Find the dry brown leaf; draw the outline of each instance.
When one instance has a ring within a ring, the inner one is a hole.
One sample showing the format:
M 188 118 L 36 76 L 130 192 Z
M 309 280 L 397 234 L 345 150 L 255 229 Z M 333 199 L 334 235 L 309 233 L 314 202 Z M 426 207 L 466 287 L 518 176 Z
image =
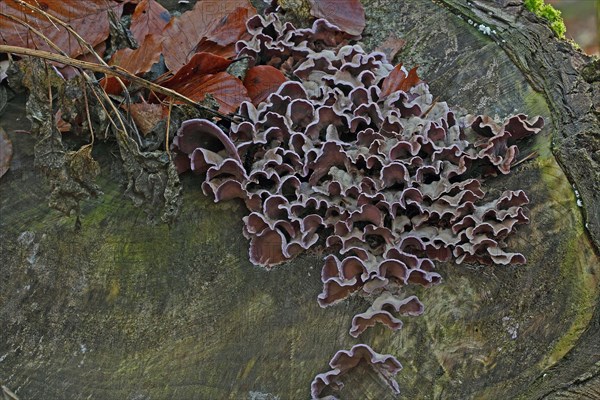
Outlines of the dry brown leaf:
M 220 105 L 219 112 L 226 114 L 234 112 L 243 101 L 249 101 L 248 93 L 241 80 L 225 72 L 220 72 L 215 74 L 192 75 L 186 80 L 179 80 L 176 85 L 171 85 L 163 84 L 163 86 L 168 87 L 189 98 L 198 102 L 202 102 L 207 94 L 211 94 Z
M 132 104 L 128 107 L 130 114 L 139 130 L 144 136 L 148 135 L 157 124 L 163 119 L 164 109 L 161 104 L 154 104 L 144 102 Z
M 112 9 L 118 19 L 121 15 L 124 3 L 111 0 L 64 0 L 58 1 L 24 0 L 29 4 L 39 7 L 48 13 L 68 23 L 86 41 L 93 46 L 105 41 L 109 34 L 109 23 L 108 10 Z M 72 57 L 76 57 L 85 52 L 76 39 L 64 28 L 54 23 L 39 13 L 35 13 L 12 0 L 1 0 L 0 5 L 0 13 L 13 16 L 27 21 L 33 27 L 40 31 L 60 48 Z M 0 17 L 0 39 L 4 44 L 50 51 L 54 52 L 43 39 L 28 31 L 26 27 L 6 18 Z
M 170 13 L 161 5 L 155 0 L 142 0 L 136 7 L 132 16 L 130 30 L 133 35 L 138 42 L 139 45 L 149 33 L 157 35 L 161 34 L 164 28 L 169 22 L 171 18 Z
M 397 53 L 405 46 L 406 42 L 404 39 L 399 38 L 395 36 L 389 36 L 384 42 L 377 46 L 375 50 L 381 52 L 385 54 L 387 58 L 391 62 Z
M 207 37 L 212 41 L 221 46 L 225 46 L 233 44 L 243 36 L 247 32 L 246 23 L 252 16 L 256 14 L 256 10 L 254 8 L 242 7 L 238 7 L 230 13 L 222 18 L 221 19 Z
M 160 61 L 160 52 L 162 39 L 159 35 L 148 34 L 138 49 L 134 49 L 126 48 L 116 51 L 109 63 L 111 65 L 117 65 L 126 70 L 132 74 L 142 74 L 149 71 L 154 63 Z M 117 95 L 122 92 L 122 87 L 118 82 L 117 78 L 109 76 L 103 78 L 100 83 L 104 90 L 110 94 Z M 124 79 L 121 79 L 126 83 Z
M 363 7 L 359 0 L 346 0 L 342 2 L 334 0 L 309 0 L 311 7 L 311 15 L 318 18 L 324 18 L 345 32 L 352 35 L 360 35 L 363 31 L 365 27 L 365 15 Z
M 385 97 L 396 91 L 400 90 L 407 92 L 411 88 L 422 82 L 416 73 L 417 67 L 412 68 L 407 75 L 402 71 L 402 64 L 398 64 L 383 81 L 381 94 L 380 95 L 381 98 Z
M 232 61 L 210 53 L 196 53 L 186 65 L 179 69 L 175 75 L 161 84 L 166 87 L 183 87 L 188 84 L 192 76 L 196 76 L 216 73 L 225 71 Z
M 173 18 L 163 31 L 164 40 L 162 50 L 166 66 L 172 71 L 177 71 L 185 65 L 195 53 L 196 49 L 203 39 L 208 39 L 221 46 L 227 46 L 237 41 L 245 27 L 246 20 L 239 16 L 243 15 L 247 18 L 257 13 L 248 0 L 232 0 L 223 2 L 205 1 L 198 1 L 193 9 L 183 14 L 178 18 Z
M 208 40 L 204 38 L 199 43 L 195 50 L 198 53 L 202 52 L 215 54 L 216 55 L 221 56 L 226 58 L 235 56 L 237 53 L 235 47 L 235 43 L 230 44 L 226 46 L 219 45 L 212 41 Z
M 260 65 L 249 69 L 246 74 L 244 81 L 244 86 L 248 89 L 248 94 L 253 104 L 256 105 L 263 101 L 272 93 L 276 92 L 277 90 L 287 79 L 281 71 L 271 66 L 265 65 Z
M 135 74 L 147 72 L 151 69 L 152 65 L 160 60 L 160 55 L 161 45 L 163 38 L 158 35 L 152 34 L 148 34 L 140 44 L 137 50 L 126 48 L 118 50 L 113 56 L 110 61 L 110 65 L 117 65 L 123 68 L 129 72 Z

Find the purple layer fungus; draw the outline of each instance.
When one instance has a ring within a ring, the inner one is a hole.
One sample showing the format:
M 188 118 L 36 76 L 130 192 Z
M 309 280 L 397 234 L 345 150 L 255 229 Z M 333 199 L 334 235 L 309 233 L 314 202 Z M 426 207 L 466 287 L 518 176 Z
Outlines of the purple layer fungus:
M 523 191 L 506 191 L 495 198 L 485 192 L 482 183 L 489 177 L 509 172 L 518 155 L 517 141 L 538 133 L 544 127 L 542 118 L 527 119 L 525 115 L 512 116 L 501 122 L 482 115 L 457 117 L 445 102 L 435 102 L 426 83 L 417 79 L 414 85 L 393 91 L 386 79 L 394 68 L 380 52 L 368 53 L 352 40 L 357 39 L 321 18 L 309 29 L 297 29 L 274 14 L 252 17 L 247 24 L 251 40 L 237 42 L 238 55 L 250 57 L 251 65 L 266 64 L 279 69 L 291 78 L 257 106 L 245 101 L 239 110 L 245 121 L 231 124 L 228 130 L 204 119 L 188 120 L 180 128 L 173 144 L 178 172 L 190 170 L 203 176 L 202 191 L 217 202 L 239 197 L 250 211 L 244 219 L 244 236 L 250 241 L 249 260 L 268 269 L 291 259 L 310 248 L 321 246 L 330 251 L 322 270 L 323 289 L 317 300 L 322 307 L 333 305 L 355 294 L 366 298 L 372 306 L 353 318 L 350 334 L 355 337 L 378 322 L 396 331 L 403 326 L 398 317 L 420 315 L 425 307 L 415 296 L 402 298 L 404 286 L 416 284 L 427 288 L 441 282 L 441 277 L 435 270 L 435 262 L 453 259 L 455 263 L 518 264 L 526 262 L 523 255 L 506 251 L 505 238 L 520 224 L 529 222 L 524 209 L 529 200 Z M 360 345 L 348 352 L 338 352 L 332 361 L 333 372 L 318 375 L 313 384 L 313 397 L 326 385 L 339 385 L 337 379 L 349 361 L 369 354 L 372 363 L 383 357 L 395 374 L 400 367 L 393 357 L 376 355 L 368 346 Z M 402 68 L 395 70 L 393 79 L 410 73 Z
M 371 366 L 384 381 L 388 385 L 389 385 L 396 395 L 400 392 L 398 384 L 393 378 L 403 367 L 396 358 L 390 355 L 382 355 L 375 352 L 368 346 L 363 344 L 359 344 L 352 347 L 349 351 L 341 350 L 336 353 L 329 363 L 331 370 L 317 375 L 311 383 L 311 393 L 312 399 L 319 399 L 322 391 L 328 386 L 335 390 L 339 390 L 344 386 L 341 377 L 360 364 L 363 363 Z M 328 399 L 336 399 L 332 395 Z

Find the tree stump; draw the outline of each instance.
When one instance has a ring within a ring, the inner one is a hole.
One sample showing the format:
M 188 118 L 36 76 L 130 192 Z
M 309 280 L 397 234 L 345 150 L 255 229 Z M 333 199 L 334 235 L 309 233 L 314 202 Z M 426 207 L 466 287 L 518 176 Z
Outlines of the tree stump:
M 516 167 L 511 174 L 485 182 L 489 191 L 525 189 L 530 199 L 529 223 L 508 238 L 509 249 L 525 254 L 527 265 L 472 268 L 448 263 L 439 266 L 445 282 L 425 291 L 416 291 L 426 308 L 423 317 L 405 319 L 404 329 L 396 333 L 376 325 L 357 340 L 348 335 L 352 316 L 366 307 L 359 297 L 323 310 L 317 304 L 323 255 L 308 253 L 269 272 L 248 263 L 248 242 L 242 237 L 243 204 L 235 202 L 215 204 L 201 193 L 197 177 L 185 176 L 183 211 L 174 225 L 147 225 L 145 213 L 123 195 L 125 179 L 112 144 L 95 145 L 94 156 L 103 167 L 99 182 L 104 195 L 84 203 L 79 231 L 73 218 L 65 218 L 47 207 L 48 189 L 42 176 L 33 168 L 33 139 L 13 131 L 22 127 L 10 109 L 1 121 L 16 150 L 10 170 L 0 181 L 0 381 L 22 399 L 48 398 L 157 399 L 307 399 L 314 374 L 328 370 L 327 363 L 336 351 L 363 341 L 379 352 L 395 355 L 405 367 L 397 377 L 402 392 L 396 398 L 368 368 L 349 374 L 340 398 L 461 399 L 562 399 L 600 396 L 600 329 L 598 245 L 600 241 L 600 122 L 600 65 L 556 38 L 550 28 L 516 1 L 452 0 L 366 0 L 367 27 L 363 42 L 371 50 L 391 36 L 406 41 L 393 62 L 418 67 L 435 97 L 466 113 L 505 117 L 516 112 L 545 117 L 545 130 L 525 144 L 521 153 L 537 152 L 537 157 Z M 478 27 L 491 27 L 489 36 Z

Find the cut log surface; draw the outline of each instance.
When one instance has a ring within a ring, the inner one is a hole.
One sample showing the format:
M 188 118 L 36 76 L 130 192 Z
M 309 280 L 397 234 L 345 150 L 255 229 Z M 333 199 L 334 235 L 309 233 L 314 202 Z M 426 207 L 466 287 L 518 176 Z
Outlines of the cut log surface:
M 529 225 L 520 226 L 508 239 L 508 249 L 525 254 L 527 265 L 476 267 L 448 263 L 438 266 L 444 283 L 416 293 L 426 307 L 423 316 L 404 318 L 404 328 L 395 333 L 378 325 L 354 340 L 348 333 L 352 316 L 368 307 L 359 297 L 325 309 L 318 307 L 322 254 L 309 253 L 268 272 L 248 262 L 248 244 L 242 235 L 243 204 L 234 202 L 215 204 L 201 193 L 199 178 L 185 175 L 182 213 L 174 225 L 147 225 L 145 212 L 123 195 L 125 179 L 111 145 L 96 145 L 93 154 L 103 167 L 99 182 L 104 194 L 83 204 L 81 228 L 47 207 L 48 189 L 41 174 L 33 166 L 33 140 L 15 129 L 23 129 L 9 108 L 0 122 L 13 141 L 15 151 L 10 169 L 0 182 L 0 382 L 22 399 L 308 399 L 313 375 L 325 371 L 334 352 L 365 342 L 379 353 L 395 355 L 405 368 L 396 376 L 402 393 L 395 397 L 373 371 L 361 367 L 347 376 L 341 399 L 562 399 L 599 398 L 600 332 L 598 241 L 600 237 L 599 121 L 593 110 L 600 102 L 600 81 L 586 81 L 582 71 L 589 59 L 556 38 L 547 26 L 515 1 L 417 0 L 364 0 L 368 24 L 362 41 L 371 50 L 392 35 L 406 42 L 393 61 L 409 67 L 419 65 L 419 75 L 430 84 L 432 94 L 461 112 L 504 117 L 518 112 L 546 119 L 544 131 L 521 145 L 521 157 L 535 151 L 539 156 L 516 167 L 509 175 L 485 181 L 488 193 L 524 189 L 529 197 Z M 496 32 L 486 36 L 478 27 L 481 23 Z M 578 207 L 574 186 L 580 194 L 583 207 Z

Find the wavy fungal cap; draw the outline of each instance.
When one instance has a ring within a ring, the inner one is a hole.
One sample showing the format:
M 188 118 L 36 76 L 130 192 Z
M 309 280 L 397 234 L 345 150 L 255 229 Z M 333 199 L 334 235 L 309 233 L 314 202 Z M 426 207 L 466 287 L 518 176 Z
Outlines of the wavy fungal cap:
M 173 144 L 179 172 L 189 169 L 203 176 L 202 190 L 216 201 L 243 199 L 250 213 L 244 218 L 244 236 L 250 241 L 249 260 L 268 269 L 291 259 L 309 248 L 324 247 L 332 254 L 326 257 L 322 272 L 323 289 L 317 300 L 324 308 L 356 294 L 371 300 L 371 307 L 353 318 L 350 333 L 354 338 L 378 322 L 396 331 L 403 326 L 397 316 L 414 316 L 422 314 L 424 306 L 415 296 L 401 298 L 402 287 L 413 284 L 429 287 L 442 281 L 434 262 L 453 259 L 457 264 L 474 262 L 488 264 L 524 264 L 524 255 L 506 251 L 504 240 L 518 225 L 529 222 L 523 208 L 529 200 L 523 191 L 506 191 L 495 198 L 486 194 L 481 182 L 488 177 L 508 173 L 518 154 L 517 141 L 540 132 L 544 120 L 522 115 L 513 116 L 500 123 L 482 115 L 458 118 L 445 102 L 435 102 L 426 83 L 412 70 L 390 65 L 383 53 L 368 53 L 351 40 L 356 38 L 321 18 L 309 29 L 299 29 L 280 20 L 277 14 L 251 17 L 247 25 L 252 38 L 237 43 L 239 56 L 249 56 L 253 64 L 268 64 L 292 78 L 273 90 L 263 103 L 242 103 L 239 112 L 246 121 L 230 125 L 228 131 L 206 120 L 190 120 L 182 125 Z M 334 370 L 316 377 L 311 391 L 315 399 L 325 386 L 341 387 L 339 377 L 361 358 L 380 370 L 395 391 L 397 383 L 389 377 L 401 368 L 395 357 L 376 355 L 368 346 L 358 345 L 349 352 L 338 352 L 330 364 Z

